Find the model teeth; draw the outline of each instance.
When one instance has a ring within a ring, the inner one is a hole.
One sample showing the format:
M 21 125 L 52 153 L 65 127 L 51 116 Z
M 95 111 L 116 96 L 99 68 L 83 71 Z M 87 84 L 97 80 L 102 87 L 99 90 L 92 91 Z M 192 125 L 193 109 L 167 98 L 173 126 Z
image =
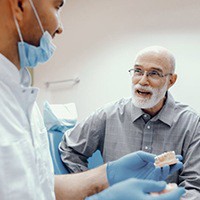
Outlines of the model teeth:
M 168 151 L 170 152 L 166 152 L 160 155 L 155 157 L 155 160 L 154 165 L 157 166 L 162 167 L 166 164 L 169 165 L 176 164 L 178 161 L 178 159 L 176 159 L 176 156 L 174 151 Z
M 159 192 L 152 192 L 151 195 L 154 196 L 158 196 L 158 195 L 167 193 L 173 191 L 174 189 L 178 189 L 176 188 L 178 187 L 176 183 L 169 183 L 169 185 L 168 183 L 166 187 L 163 191 Z

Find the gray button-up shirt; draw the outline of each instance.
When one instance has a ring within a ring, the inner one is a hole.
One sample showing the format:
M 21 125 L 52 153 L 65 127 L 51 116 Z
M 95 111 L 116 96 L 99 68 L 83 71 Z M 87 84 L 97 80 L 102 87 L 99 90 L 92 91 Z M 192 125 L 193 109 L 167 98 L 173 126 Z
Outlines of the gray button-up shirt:
M 200 116 L 188 106 L 175 101 L 168 91 L 166 101 L 164 106 L 156 116 L 152 117 L 133 105 L 131 99 L 122 99 L 115 103 L 110 104 L 96 111 L 84 121 L 76 125 L 75 128 L 66 132 L 60 145 L 61 156 L 63 161 L 70 170 L 74 172 L 87 170 L 87 158 L 91 156 L 98 148 L 101 151 L 104 162 L 113 161 L 129 153 L 141 150 L 155 154 L 160 154 L 164 152 L 174 150 L 176 154 L 181 154 L 183 157 L 183 161 L 184 165 L 183 169 L 169 177 L 167 181 L 170 182 L 174 182 L 188 189 L 187 199 L 200 199 Z

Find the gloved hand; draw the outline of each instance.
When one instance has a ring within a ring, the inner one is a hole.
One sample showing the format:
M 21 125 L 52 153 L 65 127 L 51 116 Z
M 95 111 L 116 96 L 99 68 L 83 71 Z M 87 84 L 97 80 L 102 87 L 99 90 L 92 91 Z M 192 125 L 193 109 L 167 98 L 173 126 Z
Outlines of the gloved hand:
M 179 188 L 175 189 L 171 192 L 170 192 L 156 196 L 153 196 L 149 193 L 154 192 L 161 192 L 166 187 L 166 183 L 164 182 L 157 182 L 149 180 L 128 179 L 128 180 L 118 183 L 101 192 L 100 193 L 87 198 L 84 200 L 123 200 L 121 199 L 130 200 L 179 200 L 182 195 L 183 195 L 185 191 L 184 188 Z
M 180 161 L 176 164 L 172 166 L 166 165 L 161 168 L 162 167 L 155 167 L 154 164 L 154 159 L 155 155 L 141 151 L 139 151 L 127 155 L 115 161 L 107 163 L 107 176 L 109 184 L 112 185 L 121 181 L 131 178 L 154 180 L 159 181 L 164 180 L 171 174 L 180 169 L 184 165 Z M 177 157 L 180 159 L 183 157 L 179 156 Z

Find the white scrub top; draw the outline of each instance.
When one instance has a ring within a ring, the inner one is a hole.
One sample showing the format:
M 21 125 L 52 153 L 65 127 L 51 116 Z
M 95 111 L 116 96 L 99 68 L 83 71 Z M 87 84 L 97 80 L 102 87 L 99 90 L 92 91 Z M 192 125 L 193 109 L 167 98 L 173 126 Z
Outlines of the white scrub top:
M 38 93 L 38 89 L 29 86 L 30 79 L 30 75 L 28 74 L 26 69 L 24 69 L 19 72 L 15 65 L 14 65 L 6 58 L 0 53 L 0 200 L 51 200 L 55 199 L 54 190 L 54 181 L 53 168 L 50 155 L 47 134 L 41 115 L 35 101 Z

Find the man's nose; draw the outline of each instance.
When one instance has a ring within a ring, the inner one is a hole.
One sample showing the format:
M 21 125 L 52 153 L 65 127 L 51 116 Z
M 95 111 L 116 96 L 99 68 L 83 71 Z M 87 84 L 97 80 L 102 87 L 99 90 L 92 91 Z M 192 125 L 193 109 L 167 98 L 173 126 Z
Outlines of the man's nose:
M 139 84 L 144 86 L 145 85 L 149 85 L 149 81 L 148 76 L 146 70 L 143 75 L 142 74 L 138 83 L 139 83 Z
M 60 23 L 58 28 L 56 32 L 57 34 L 61 34 L 62 33 L 64 29 L 62 23 Z

